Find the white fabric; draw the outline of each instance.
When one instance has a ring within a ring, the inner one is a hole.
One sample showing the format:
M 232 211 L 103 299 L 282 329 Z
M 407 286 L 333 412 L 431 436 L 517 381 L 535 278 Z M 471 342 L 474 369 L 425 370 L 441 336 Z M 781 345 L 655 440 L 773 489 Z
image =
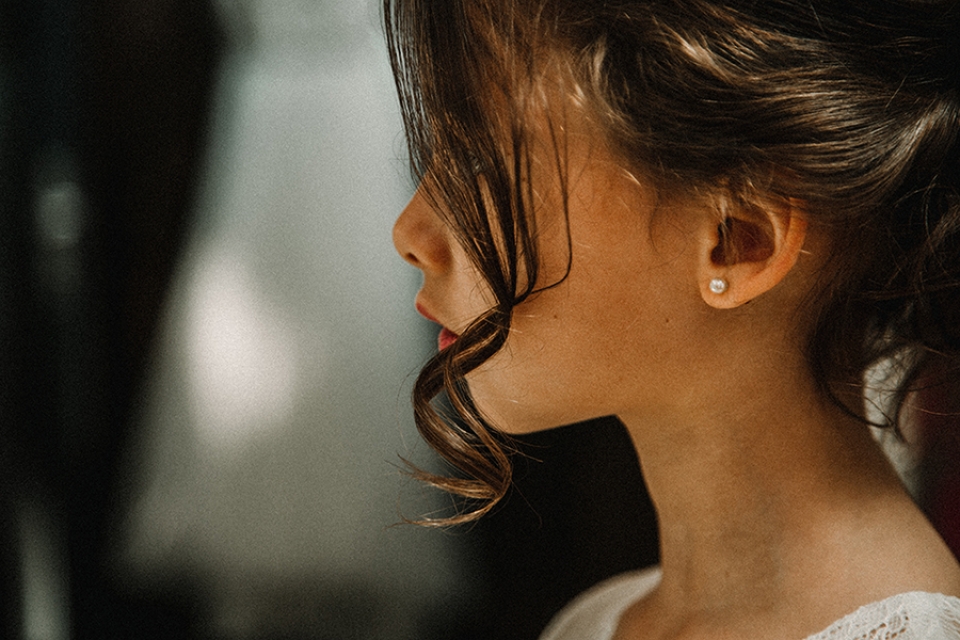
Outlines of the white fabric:
M 960 640 L 960 598 L 923 592 L 911 592 L 893 596 L 864 606 L 834 623 L 819 633 L 810 636 L 805 640 Z M 539 640 L 609 640 L 613 636 L 621 616 L 628 607 L 651 592 L 660 582 L 660 572 L 656 568 L 620 575 L 603 582 L 577 597 L 556 616 L 541 636 Z

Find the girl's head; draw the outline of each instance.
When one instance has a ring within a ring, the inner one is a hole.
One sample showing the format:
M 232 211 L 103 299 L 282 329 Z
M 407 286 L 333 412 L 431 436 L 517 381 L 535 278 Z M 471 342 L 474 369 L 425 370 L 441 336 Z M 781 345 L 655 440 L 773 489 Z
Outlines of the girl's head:
M 652 420 L 686 388 L 704 391 L 718 376 L 697 378 L 696 358 L 728 339 L 794 345 L 823 394 L 860 411 L 844 390 L 859 389 L 865 370 L 891 355 L 918 371 L 929 352 L 956 358 L 960 348 L 960 9 L 956 1 L 765 2 L 532 0 L 386 0 L 387 28 L 415 172 L 422 188 L 397 227 L 398 246 L 427 276 L 420 303 L 460 337 L 425 366 L 414 395 L 422 434 L 468 479 L 427 478 L 458 494 L 492 503 L 508 488 L 509 462 L 494 426 L 511 432 L 543 428 L 616 411 L 639 398 Z M 430 402 L 444 391 L 456 417 L 448 422 Z M 438 252 L 407 246 L 411 238 L 434 237 Z M 729 284 L 726 292 L 711 292 L 708 284 L 719 277 Z M 907 372 L 900 389 L 905 394 L 913 375 Z

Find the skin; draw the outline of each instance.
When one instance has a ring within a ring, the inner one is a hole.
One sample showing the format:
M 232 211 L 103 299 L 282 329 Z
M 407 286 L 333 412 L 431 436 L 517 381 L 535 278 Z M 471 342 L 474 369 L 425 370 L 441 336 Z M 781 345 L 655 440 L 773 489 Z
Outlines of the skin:
M 572 268 L 566 280 L 516 308 L 507 347 L 467 378 L 476 401 L 494 425 L 510 433 L 530 432 L 602 415 L 617 414 L 630 432 L 659 516 L 663 580 L 658 589 L 624 613 L 615 640 L 658 638 L 803 638 L 863 605 L 902 592 L 921 590 L 960 596 L 960 569 L 949 550 L 914 505 L 864 427 L 821 396 L 802 355 L 802 338 L 810 327 L 803 307 L 824 263 L 830 238 L 809 219 L 801 204 L 758 196 L 758 206 L 732 208 L 722 193 L 659 192 L 598 142 L 604 138 L 581 118 L 562 122 L 568 156 Z M 455 333 L 490 305 L 485 285 L 440 217 L 419 192 L 400 216 L 393 231 L 398 253 L 424 273 L 417 305 Z M 544 285 L 561 278 L 568 258 L 558 179 L 548 144 L 544 139 L 532 152 Z M 733 219 L 731 244 L 721 246 L 717 230 L 722 211 Z M 729 282 L 727 292 L 714 295 L 707 285 L 718 276 Z

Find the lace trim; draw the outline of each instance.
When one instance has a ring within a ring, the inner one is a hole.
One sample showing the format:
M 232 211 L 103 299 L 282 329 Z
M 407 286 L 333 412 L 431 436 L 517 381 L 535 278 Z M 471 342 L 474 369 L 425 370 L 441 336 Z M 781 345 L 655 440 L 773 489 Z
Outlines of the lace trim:
M 960 599 L 944 595 L 919 592 L 911 592 L 898 595 L 864 606 L 834 623 L 826 629 L 805 639 L 807 640 L 960 640 Z
M 835 622 L 822 631 L 808 637 L 804 640 L 960 640 L 960 598 L 923 592 L 909 592 L 868 604 Z M 623 612 L 636 599 L 645 595 L 656 586 L 660 579 L 659 570 L 652 570 L 623 574 L 604 582 L 583 593 L 558 614 L 541 636 L 541 640 L 604 640 L 611 638 Z

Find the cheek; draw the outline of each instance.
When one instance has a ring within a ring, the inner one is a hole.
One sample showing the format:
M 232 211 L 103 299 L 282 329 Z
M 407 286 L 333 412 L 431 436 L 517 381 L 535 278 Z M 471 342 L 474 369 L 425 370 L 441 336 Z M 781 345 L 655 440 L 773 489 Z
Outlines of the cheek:
M 571 192 L 569 230 L 559 201 L 544 199 L 537 219 L 541 266 L 538 286 L 561 283 L 536 295 L 514 310 L 510 334 L 504 349 L 467 378 L 478 407 L 500 428 L 513 434 L 534 431 L 633 409 L 637 402 L 654 403 L 668 391 L 667 382 L 674 379 L 675 353 L 689 331 L 690 306 L 698 297 L 687 233 L 672 224 L 653 236 L 651 227 L 657 204 L 651 191 L 638 190 L 616 175 L 584 173 Z M 571 253 L 570 273 L 566 273 Z
M 698 292 L 676 256 L 659 251 L 637 237 L 629 240 L 606 238 L 608 245 L 601 251 L 586 250 L 586 244 L 580 244 L 573 270 L 561 285 L 541 293 L 515 310 L 509 338 L 504 350 L 468 378 L 478 405 L 499 427 L 510 433 L 524 433 L 635 409 L 638 403 L 652 408 L 674 393 L 671 389 L 682 382 L 678 372 L 687 354 Z
M 496 427 L 510 433 L 524 433 L 547 429 L 597 416 L 600 397 L 590 400 L 590 390 L 583 383 L 584 379 L 596 379 L 589 375 L 587 364 L 568 349 L 570 343 L 556 340 L 549 328 L 540 323 L 536 334 L 522 333 L 525 329 L 516 326 L 503 350 L 468 377 L 468 383 L 477 405 Z
M 573 277 L 556 288 L 542 293 L 515 311 L 510 336 L 503 350 L 468 377 L 471 390 L 481 410 L 500 428 L 513 434 L 545 429 L 618 412 L 617 399 L 623 389 L 636 340 L 623 341 L 640 310 L 628 310 L 625 304 L 615 304 L 611 289 L 577 286 L 582 283 Z

